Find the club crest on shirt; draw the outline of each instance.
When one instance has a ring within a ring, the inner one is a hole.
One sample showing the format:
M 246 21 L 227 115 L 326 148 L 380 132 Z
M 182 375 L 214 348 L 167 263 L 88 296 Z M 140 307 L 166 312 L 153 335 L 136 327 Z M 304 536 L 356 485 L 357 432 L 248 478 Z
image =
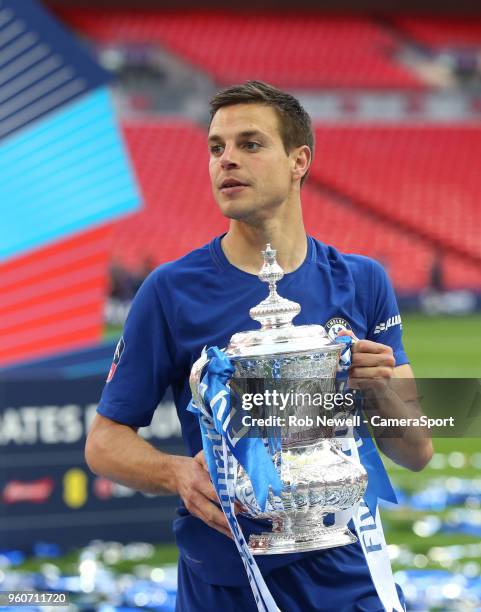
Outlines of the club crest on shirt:
M 114 375 L 116 370 L 122 354 L 125 346 L 125 343 L 123 337 L 121 337 L 116 347 L 112 364 L 109 371 L 108 376 L 106 380 L 107 383 L 111 381 Z
M 340 331 L 345 330 L 352 330 L 352 327 L 346 319 L 339 317 L 334 317 L 329 320 L 324 326 L 331 340 L 335 340 Z

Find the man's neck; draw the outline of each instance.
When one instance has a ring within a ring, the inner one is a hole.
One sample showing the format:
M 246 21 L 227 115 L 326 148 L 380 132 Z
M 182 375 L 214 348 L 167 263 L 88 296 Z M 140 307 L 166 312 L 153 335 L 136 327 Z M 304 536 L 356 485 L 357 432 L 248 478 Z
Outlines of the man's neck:
M 258 274 L 264 260 L 261 254 L 268 242 L 277 252 L 277 261 L 286 273 L 292 272 L 301 266 L 307 255 L 307 239 L 302 219 L 297 223 L 291 224 L 279 223 L 274 220 L 259 226 L 254 226 L 238 221 L 231 221 L 229 230 L 222 240 L 221 244 L 225 255 L 230 263 L 243 271 L 253 274 Z

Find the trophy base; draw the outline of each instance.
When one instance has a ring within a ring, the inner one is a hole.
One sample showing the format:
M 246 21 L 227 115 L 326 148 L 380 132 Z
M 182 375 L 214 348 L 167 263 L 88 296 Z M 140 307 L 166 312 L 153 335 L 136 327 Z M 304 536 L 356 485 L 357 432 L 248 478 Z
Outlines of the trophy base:
M 318 529 L 313 533 L 312 531 L 286 532 L 266 532 L 259 535 L 252 534 L 249 539 L 249 549 L 253 555 L 279 554 L 304 552 L 342 546 L 356 542 L 358 538 L 346 527 L 325 527 L 322 529 Z

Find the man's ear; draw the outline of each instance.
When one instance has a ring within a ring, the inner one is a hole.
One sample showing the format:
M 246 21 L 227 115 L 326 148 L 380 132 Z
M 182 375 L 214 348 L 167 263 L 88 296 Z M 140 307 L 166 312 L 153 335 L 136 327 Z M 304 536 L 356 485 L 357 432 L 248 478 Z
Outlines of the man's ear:
M 293 178 L 297 180 L 301 180 L 305 175 L 308 171 L 311 163 L 312 158 L 312 154 L 310 149 L 307 145 L 303 145 L 303 146 L 295 148 L 292 152 L 293 166 Z

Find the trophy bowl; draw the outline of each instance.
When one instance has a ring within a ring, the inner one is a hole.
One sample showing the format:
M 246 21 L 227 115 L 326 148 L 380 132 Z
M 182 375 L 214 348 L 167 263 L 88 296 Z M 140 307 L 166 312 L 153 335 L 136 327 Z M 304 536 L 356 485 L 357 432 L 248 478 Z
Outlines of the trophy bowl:
M 259 508 L 249 476 L 239 463 L 234 496 L 247 517 L 271 521 L 272 530 L 250 535 L 248 545 L 254 555 L 300 552 L 341 546 L 355 542 L 356 538 L 347 525 L 351 515 L 349 511 L 360 501 L 367 487 L 367 474 L 363 466 L 343 453 L 340 439 L 329 419 L 347 415 L 345 405 L 339 408 L 312 401 L 313 398 L 332 398 L 336 392 L 336 376 L 340 357 L 345 345 L 333 342 L 321 325 L 294 326 L 292 320 L 300 311 L 300 305 L 279 296 L 275 285 L 284 273 L 276 261 L 276 252 L 267 245 L 259 278 L 269 284 L 269 296 L 250 311 L 250 316 L 261 324 L 260 329 L 234 334 L 225 350 L 234 368 L 230 384 L 233 403 L 239 407 L 245 397 L 284 398 L 282 410 L 275 402 L 258 402 L 253 410 L 249 409 L 250 421 L 257 424 L 246 434 L 261 437 L 281 479 L 282 489 L 280 496 L 274 496 L 270 489 L 265 510 Z M 201 375 L 207 359 L 203 356 L 193 365 L 190 381 L 194 401 L 202 403 L 199 391 Z M 246 414 L 242 408 L 236 412 Z

